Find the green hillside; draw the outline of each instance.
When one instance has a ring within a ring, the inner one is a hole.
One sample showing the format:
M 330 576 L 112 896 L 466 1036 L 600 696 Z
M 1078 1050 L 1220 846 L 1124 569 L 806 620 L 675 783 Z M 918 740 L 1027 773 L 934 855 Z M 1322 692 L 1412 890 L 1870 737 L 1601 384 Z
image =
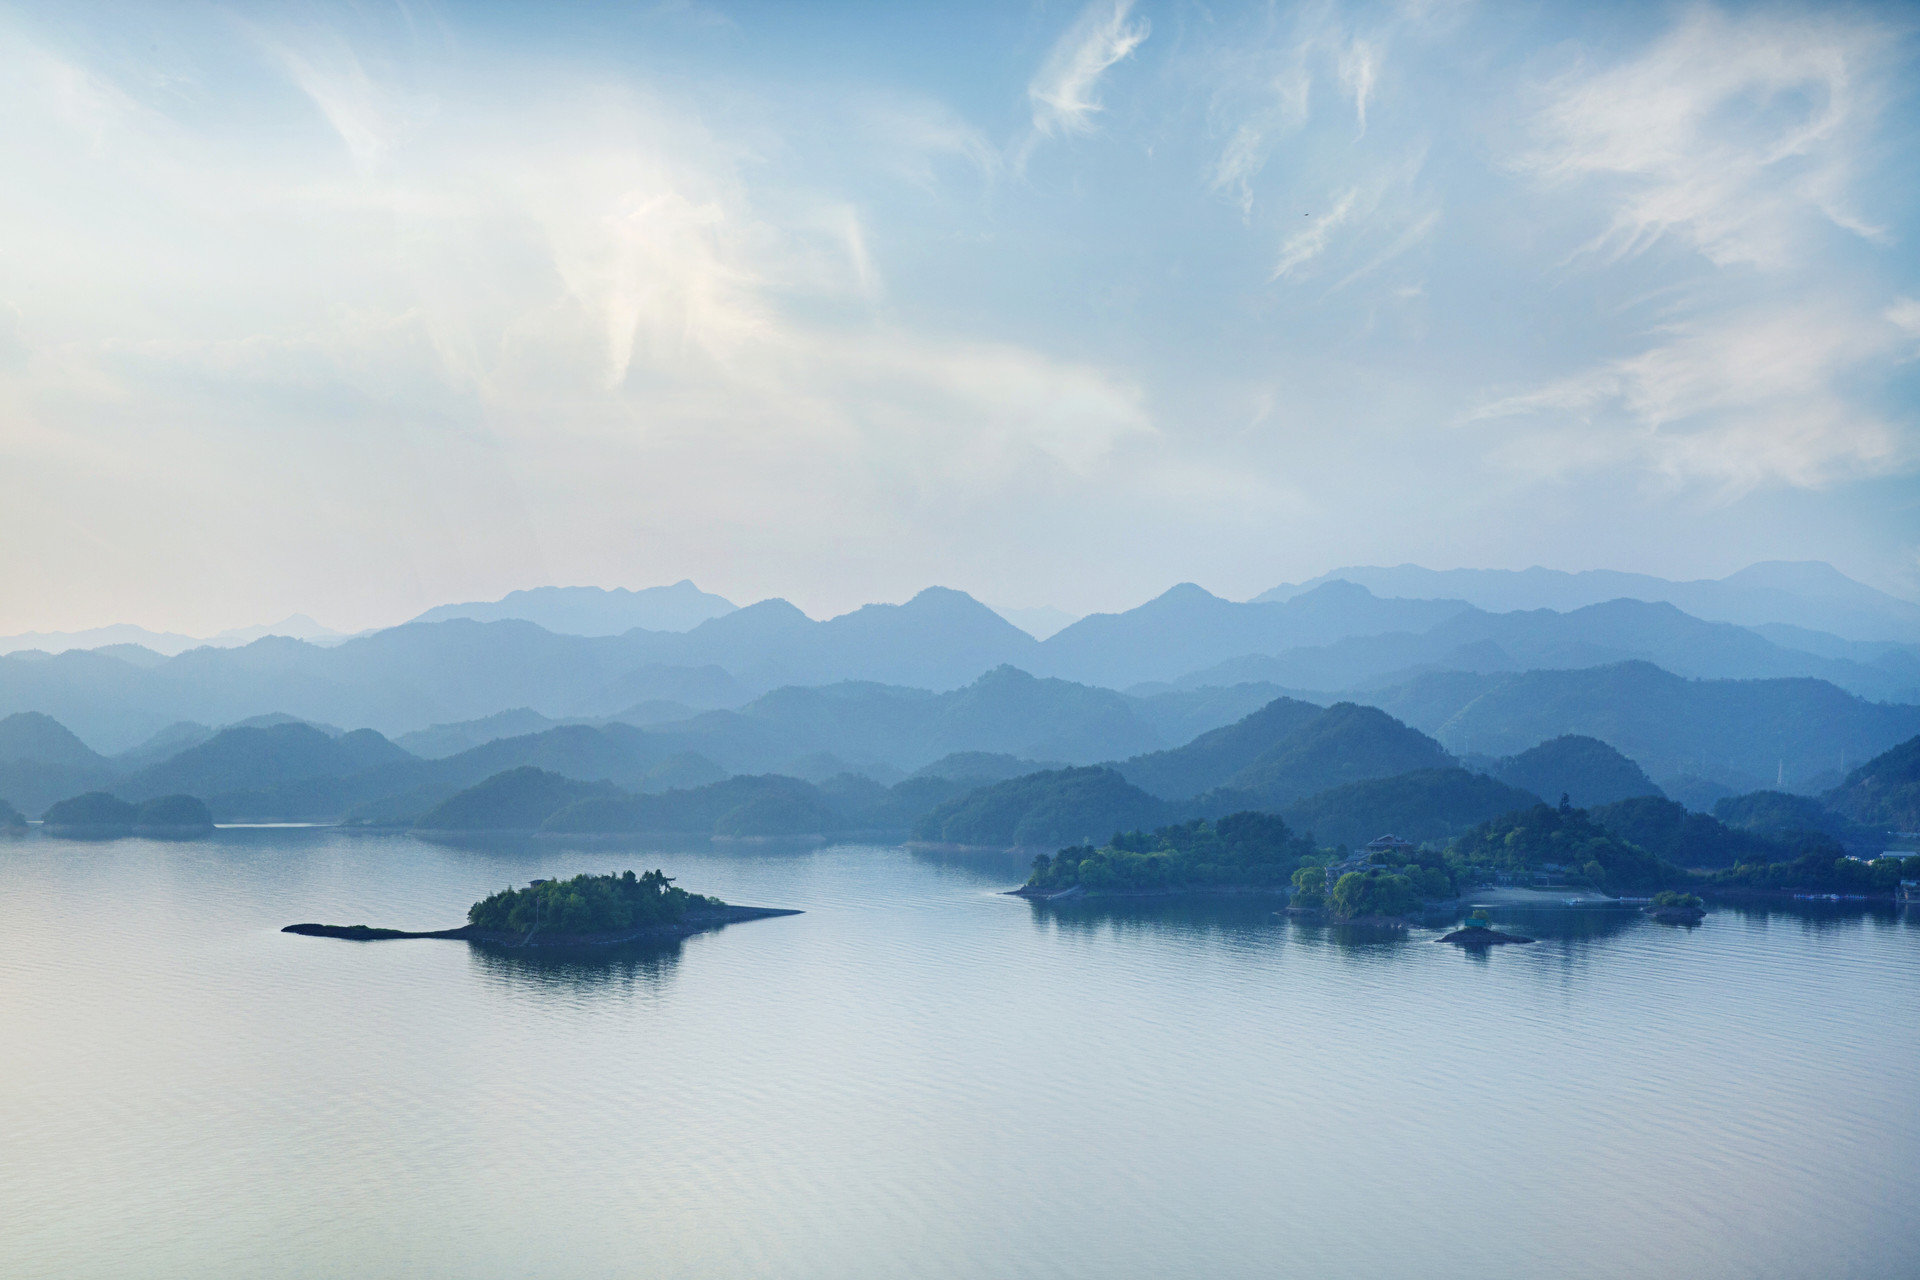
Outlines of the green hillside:
M 1828 805 L 1859 824 L 1901 831 L 1920 831 L 1920 735 L 1890 749 L 1849 773 L 1841 785 L 1825 797 Z
M 1581 809 L 1538 804 L 1527 809 L 1512 812 L 1475 827 L 1454 842 L 1448 859 L 1507 872 L 1532 872 L 1558 866 L 1608 892 L 1645 891 L 1685 883 L 1684 870 L 1619 837 Z
M 1105 846 L 1073 846 L 1037 856 L 1029 883 L 1032 888 L 1063 891 L 1077 886 L 1093 892 L 1162 892 L 1220 887 L 1284 888 L 1303 861 L 1316 852 L 1311 844 L 1291 831 L 1285 821 L 1273 815 L 1248 812 L 1223 817 L 1216 822 L 1200 820 L 1160 828 L 1149 834 L 1138 830 L 1116 835 Z
M 1708 814 L 1692 812 L 1678 802 L 1658 796 L 1645 795 L 1591 808 L 1590 817 L 1610 832 L 1664 860 L 1692 870 L 1728 867 L 1743 862 L 1762 862 L 1785 856 L 1786 846 L 1755 833 L 1726 825 Z
M 1556 737 L 1497 763 L 1492 772 L 1499 779 L 1543 799 L 1554 800 L 1565 794 L 1576 807 L 1589 807 L 1640 796 L 1662 795 L 1661 790 L 1633 760 L 1629 759 L 1604 741 L 1585 735 L 1568 734 Z
M 551 834 L 686 834 L 742 837 L 817 835 L 836 829 L 836 816 L 818 788 L 802 780 L 774 775 L 739 775 L 708 786 L 643 795 L 611 794 L 589 797 L 558 810 L 543 823 L 542 830 Z
M 1437 742 L 1376 708 L 1340 702 L 1313 717 L 1227 780 L 1226 785 L 1202 801 L 1212 811 L 1247 808 L 1279 811 L 1304 798 L 1352 782 L 1454 766 L 1454 761 Z
M 296 722 L 263 727 L 234 727 L 117 782 L 115 792 L 137 801 L 166 794 L 188 794 L 211 797 L 270 789 L 310 779 L 340 779 L 379 768 L 418 763 L 415 758 L 373 730 L 361 729 L 334 737 L 310 725 Z
M 1854 826 L 1844 815 L 1833 810 L 1816 798 L 1770 790 L 1764 790 L 1721 799 L 1714 806 L 1714 817 L 1730 827 L 1762 836 L 1779 838 L 1802 832 L 1818 832 L 1843 840 L 1855 833 Z
M 1485 775 L 1456 768 L 1418 770 L 1393 777 L 1351 782 L 1316 794 L 1283 809 L 1283 816 L 1295 829 L 1310 833 L 1318 844 L 1358 847 L 1381 835 L 1390 833 L 1414 842 L 1443 841 L 1493 817 L 1537 803 L 1540 797 Z
M 457 794 L 420 816 L 414 825 L 419 830 L 458 832 L 529 832 L 539 829 L 549 816 L 568 805 L 588 797 L 617 794 L 609 783 L 583 783 L 531 766 L 521 766 L 493 776 Z
M 1692 774 L 1748 791 L 1784 775 L 1789 784 L 1883 752 L 1920 733 L 1920 705 L 1868 702 L 1818 678 L 1687 679 L 1637 660 L 1608 666 L 1486 675 L 1439 671 L 1369 697 L 1370 701 L 1463 753 L 1508 756 L 1565 733 L 1590 736 L 1611 744 L 1658 780 Z
M 1325 709 L 1310 703 L 1282 697 L 1272 701 L 1237 722 L 1204 733 L 1182 747 L 1134 757 L 1115 767 L 1127 780 L 1148 793 L 1169 801 L 1189 798 L 1218 787 L 1325 713 Z
M 106 768 L 107 759 L 95 752 L 57 720 L 40 712 L 26 711 L 0 717 L 0 762 L 27 761 L 95 769 Z
M 1101 831 L 1151 829 L 1166 820 L 1168 805 L 1129 783 L 1114 769 L 1087 767 L 1042 772 L 983 787 L 933 809 L 913 827 L 914 838 L 922 841 L 1007 848 L 1016 847 L 1054 848 L 1089 841 Z

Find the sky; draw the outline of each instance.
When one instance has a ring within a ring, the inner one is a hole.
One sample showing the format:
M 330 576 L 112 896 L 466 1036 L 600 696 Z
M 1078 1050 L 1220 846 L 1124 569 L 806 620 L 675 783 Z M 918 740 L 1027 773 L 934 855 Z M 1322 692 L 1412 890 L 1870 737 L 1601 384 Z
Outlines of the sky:
M 1347 564 L 1616 569 L 1715 578 L 1761 559 L 1823 559 L 1880 588 L 1920 599 L 1920 74 L 1915 11 L 1895 5 L 969 3 L 965 4 L 0 3 L 0 7 L 0 633 L 131 623 L 199 635 L 303 612 L 342 630 L 395 623 L 432 605 L 547 584 L 643 587 L 687 577 L 740 603 L 781 595 L 818 617 L 944 584 L 1002 606 L 1124 609 L 1184 580 L 1236 599 Z

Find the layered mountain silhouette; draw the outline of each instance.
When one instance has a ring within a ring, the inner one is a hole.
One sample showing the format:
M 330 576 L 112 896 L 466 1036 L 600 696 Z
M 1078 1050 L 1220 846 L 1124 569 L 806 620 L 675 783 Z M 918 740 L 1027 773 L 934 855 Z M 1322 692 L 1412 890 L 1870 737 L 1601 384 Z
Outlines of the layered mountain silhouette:
M 1519 571 L 1474 569 L 1432 570 L 1412 565 L 1341 568 L 1296 586 L 1279 586 L 1255 598 L 1259 601 L 1285 601 L 1331 580 L 1358 583 L 1383 596 L 1460 599 L 1491 612 L 1543 609 L 1567 611 L 1623 598 L 1672 604 L 1698 618 L 1753 626 L 1780 624 L 1867 641 L 1920 642 L 1920 606 L 1858 583 L 1824 562 L 1759 562 L 1720 580 L 1673 581 L 1649 575 L 1600 570 L 1570 573 L 1536 567 Z
M 1696 776 L 1722 779 L 1732 791 L 1747 791 L 1782 781 L 1815 790 L 1839 781 L 1844 770 L 1920 732 L 1920 705 L 1869 703 L 1819 679 L 1688 680 L 1641 661 L 1588 669 L 1489 674 L 1433 672 L 1373 695 L 1379 705 L 1459 752 L 1490 756 L 1514 755 L 1545 740 L 1571 733 L 1599 739 L 1632 759 L 1655 781 Z
M 1138 711 L 1169 746 L 1247 709 L 1209 707 L 1233 687 L 1255 685 L 1261 693 L 1320 690 L 1305 700 L 1380 702 L 1385 691 L 1432 670 L 1493 674 L 1650 662 L 1676 674 L 1710 679 L 1812 677 L 1879 701 L 1920 700 L 1920 649 L 1824 638 L 1818 652 L 1782 645 L 1751 629 L 1696 619 L 1668 604 L 1615 601 L 1565 612 L 1488 613 L 1462 601 L 1381 598 L 1353 583 L 1336 580 L 1282 602 L 1235 603 L 1183 585 L 1128 613 L 1087 617 L 1041 643 L 963 593 L 934 587 L 899 605 L 874 605 L 818 622 L 781 600 L 766 601 L 702 621 L 687 631 L 631 630 L 612 636 L 559 635 L 524 619 L 422 621 L 325 647 L 274 636 L 237 649 L 196 649 L 169 659 L 127 661 L 102 651 L 0 656 L 0 712 L 32 710 L 51 715 L 100 748 L 123 751 L 175 723 L 228 724 L 271 710 L 310 720 L 368 726 L 390 735 L 477 721 L 520 708 L 556 722 L 621 717 L 656 725 L 699 711 L 735 708 L 773 689 L 854 682 L 940 692 L 959 689 L 998 667 L 1155 698 L 1156 709 Z
M 514 591 L 497 601 L 450 604 L 429 609 L 411 620 L 420 624 L 460 619 L 485 622 L 516 620 L 531 622 L 555 633 L 584 636 L 614 636 L 633 630 L 684 632 L 708 620 L 733 612 L 736 606 L 720 596 L 702 591 L 687 579 L 671 585 L 636 590 L 592 587 L 546 587 Z

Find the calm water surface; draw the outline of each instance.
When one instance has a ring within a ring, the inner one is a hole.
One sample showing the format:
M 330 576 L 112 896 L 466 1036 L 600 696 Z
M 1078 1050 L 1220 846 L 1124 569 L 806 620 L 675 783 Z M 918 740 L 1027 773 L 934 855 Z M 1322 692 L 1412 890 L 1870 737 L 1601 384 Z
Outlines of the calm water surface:
M 30 837 L 0 845 L 0 1269 L 8 1277 L 337 1276 L 1196 1277 L 1881 1276 L 1920 1275 L 1920 919 L 1889 913 L 1712 913 L 1698 930 L 1662 927 L 1623 912 L 1505 913 L 1543 942 L 1475 958 L 1427 940 L 1371 941 L 1274 919 L 1263 906 L 1053 910 L 997 895 L 1016 871 L 866 847 L 651 850 L 467 849 L 322 831 L 222 832 L 205 842 L 80 844 Z M 444 928 L 486 891 L 541 875 L 652 865 L 730 901 L 805 908 L 805 916 L 735 926 L 667 950 L 584 964 L 522 960 L 442 940 L 357 944 L 279 934 L 294 920 Z

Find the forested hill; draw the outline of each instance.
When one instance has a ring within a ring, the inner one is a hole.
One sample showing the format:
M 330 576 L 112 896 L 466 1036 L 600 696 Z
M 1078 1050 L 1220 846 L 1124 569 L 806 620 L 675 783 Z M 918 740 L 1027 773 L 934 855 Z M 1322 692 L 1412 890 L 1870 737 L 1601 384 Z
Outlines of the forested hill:
M 1490 674 L 1436 671 L 1369 696 L 1375 704 L 1435 737 L 1453 751 L 1493 757 L 1513 755 L 1560 735 L 1576 734 L 1599 739 L 1630 758 L 1656 782 L 1696 775 L 1721 781 L 1724 794 L 1747 791 L 1781 781 L 1799 787 L 1837 784 L 1846 769 L 1920 733 L 1920 706 L 1869 702 L 1822 681 L 1809 679 L 1687 680 L 1642 661 L 1603 667 Z

